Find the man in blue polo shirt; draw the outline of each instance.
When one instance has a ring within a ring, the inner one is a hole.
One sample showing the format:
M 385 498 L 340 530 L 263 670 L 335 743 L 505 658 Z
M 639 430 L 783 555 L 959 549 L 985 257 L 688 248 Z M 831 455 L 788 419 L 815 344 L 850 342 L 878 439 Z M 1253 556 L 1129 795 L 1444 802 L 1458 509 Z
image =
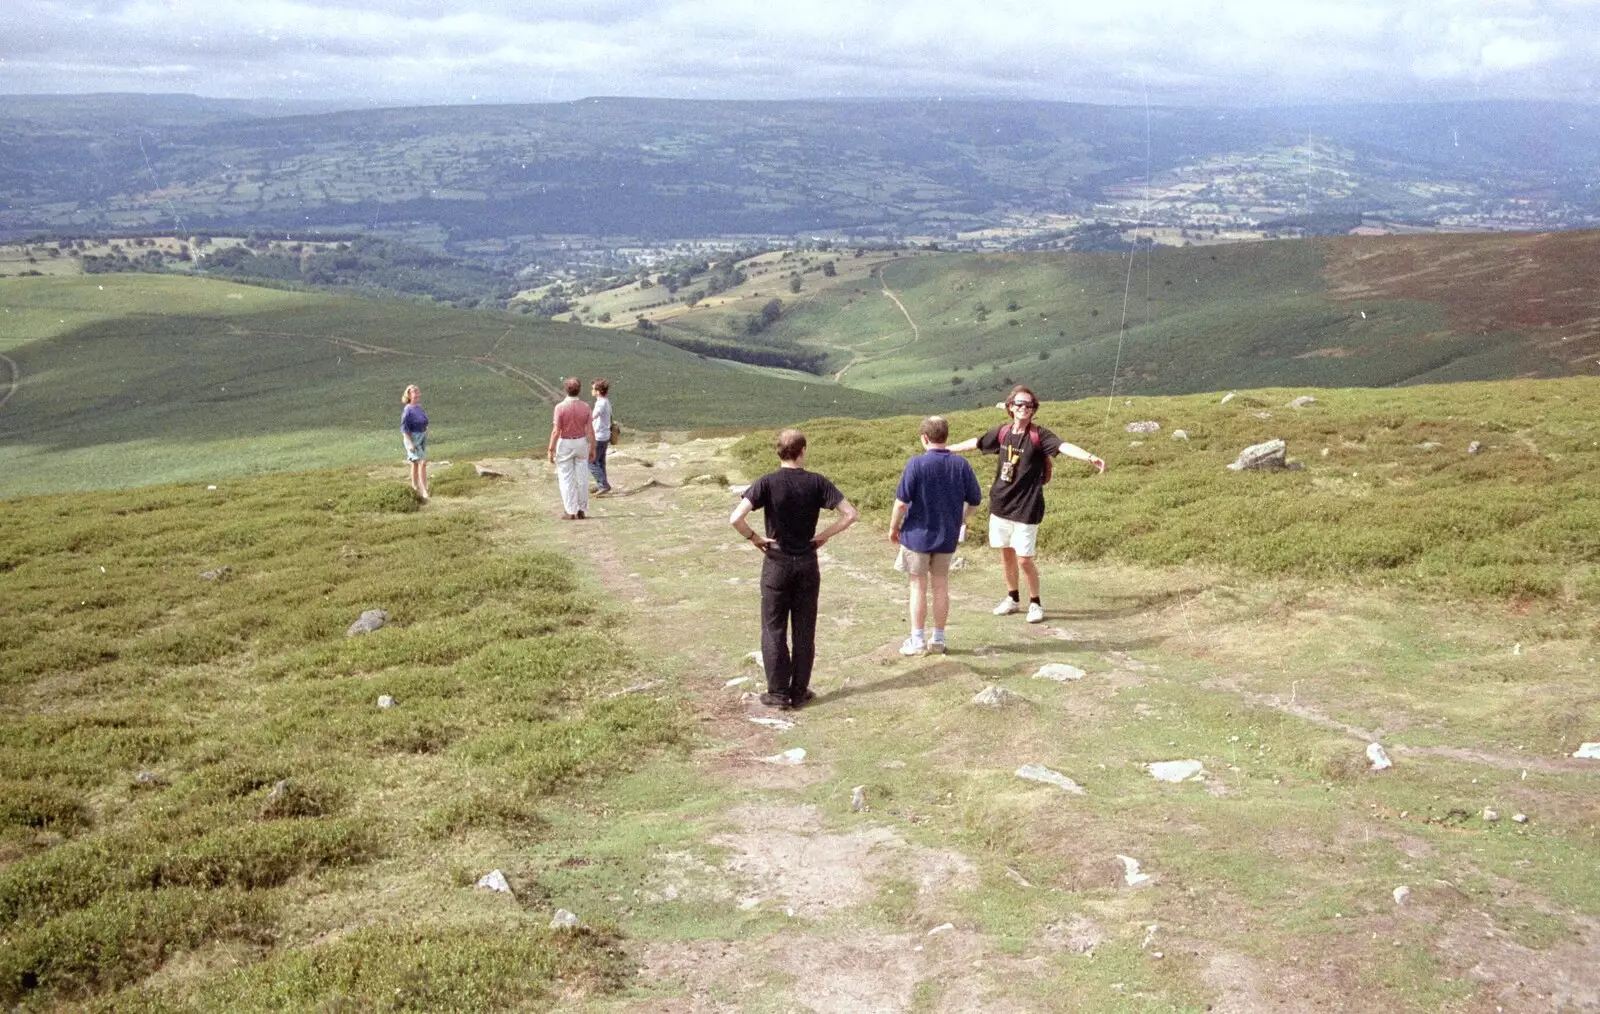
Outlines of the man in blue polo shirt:
M 924 453 L 909 460 L 898 485 L 888 539 L 900 547 L 896 568 L 904 570 L 909 577 L 911 633 L 899 650 L 905 656 L 946 653 L 945 628 L 949 611 L 948 577 L 951 560 L 964 531 L 966 520 L 983 501 L 980 487 L 970 463 L 946 449 L 950 427 L 944 418 L 936 416 L 924 420 L 919 431 Z M 930 637 L 925 637 L 929 584 L 932 588 L 933 626 Z

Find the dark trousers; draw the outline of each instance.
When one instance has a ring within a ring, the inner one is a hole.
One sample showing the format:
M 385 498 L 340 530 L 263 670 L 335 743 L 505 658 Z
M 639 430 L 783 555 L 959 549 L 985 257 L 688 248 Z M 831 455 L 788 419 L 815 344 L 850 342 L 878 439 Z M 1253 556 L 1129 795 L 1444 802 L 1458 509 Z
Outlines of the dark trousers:
M 609 489 L 606 467 L 606 455 L 609 441 L 597 440 L 595 444 L 595 460 L 588 463 L 589 472 L 601 490 Z
M 766 553 L 761 576 L 762 649 L 768 692 L 796 699 L 803 697 L 809 685 L 815 654 L 815 635 L 820 585 L 820 572 L 816 555 L 791 556 L 772 546 Z

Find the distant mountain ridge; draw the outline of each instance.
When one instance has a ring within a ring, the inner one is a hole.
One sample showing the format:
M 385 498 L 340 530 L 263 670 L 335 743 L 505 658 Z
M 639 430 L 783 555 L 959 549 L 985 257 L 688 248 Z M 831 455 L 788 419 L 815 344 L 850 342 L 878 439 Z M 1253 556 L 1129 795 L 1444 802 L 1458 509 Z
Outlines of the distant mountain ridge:
M 602 98 L 555 104 L 364 109 L 277 116 L 272 105 L 174 96 L 8 97 L 0 123 L 0 232 L 152 228 L 304 230 L 329 229 L 427 233 L 444 246 L 556 234 L 653 238 L 741 235 L 943 236 L 1015 224 L 1020 215 L 1115 219 L 1140 214 L 1126 190 L 1148 179 L 1174 183 L 1152 213 L 1176 224 L 1206 219 L 1250 221 L 1322 213 L 1380 215 L 1429 225 L 1446 216 L 1512 227 L 1564 228 L 1600 223 L 1600 196 L 1591 185 L 1593 151 L 1600 150 L 1600 107 L 1520 102 L 1260 109 L 1183 107 L 1137 108 L 990 100 L 740 102 Z

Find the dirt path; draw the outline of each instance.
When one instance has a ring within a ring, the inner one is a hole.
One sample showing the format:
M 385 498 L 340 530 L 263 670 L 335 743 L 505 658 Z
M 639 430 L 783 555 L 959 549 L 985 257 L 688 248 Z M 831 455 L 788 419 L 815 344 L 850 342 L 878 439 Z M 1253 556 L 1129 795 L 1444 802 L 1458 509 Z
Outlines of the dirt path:
M 19 386 L 21 373 L 20 369 L 16 362 L 7 356 L 0 354 L 0 358 L 8 368 L 9 374 L 9 381 L 4 394 L 0 396 L 0 408 L 3 408 L 14 394 Z
M 1279 592 L 1227 587 L 1215 575 L 1045 565 L 1045 625 L 991 616 L 999 567 L 975 546 L 952 579 L 951 655 L 902 659 L 904 588 L 883 535 L 865 522 L 826 548 L 814 704 L 798 712 L 773 713 L 752 699 L 761 675 L 744 657 L 757 646 L 760 557 L 725 524 L 735 496 L 716 480 L 743 481 L 723 453 L 728 440 L 618 446 L 609 463 L 621 496 L 593 501 L 589 522 L 559 522 L 553 475 L 541 461 L 507 463 L 528 480 L 502 495 L 509 538 L 573 554 L 617 613 L 616 630 L 641 661 L 636 686 L 687 706 L 699 735 L 688 758 L 594 803 L 617 841 L 573 840 L 540 855 L 563 875 L 547 900 L 621 929 L 640 971 L 622 996 L 565 998 L 557 1010 L 616 1013 L 772 1011 L 852 1012 L 1077 1011 L 1552 1011 L 1600 1005 L 1600 900 L 1558 886 L 1591 866 L 1599 798 L 1585 768 L 1547 754 L 1504 767 L 1513 754 L 1457 729 L 1452 743 L 1395 741 L 1396 770 L 1375 777 L 1365 770 L 1365 737 L 1400 720 L 1322 665 L 1280 661 L 1324 625 L 1348 642 L 1358 617 L 1384 613 L 1366 600 L 1340 604 L 1282 631 L 1265 657 L 1253 598 Z M 1149 777 L 1149 762 L 1193 758 L 1203 765 L 1197 780 L 1167 786 Z M 1043 764 L 1081 785 L 1084 796 L 1015 777 L 1022 764 Z M 1045 662 L 1069 663 L 1087 674 L 1075 683 L 1029 678 Z M 973 695 L 996 686 L 1016 695 L 1002 712 L 975 706 Z M 1589 657 L 1584 649 L 1549 649 L 1552 675 Z M 1416 697 L 1414 712 L 1436 709 L 1463 690 L 1449 684 L 1439 699 Z M 798 766 L 769 762 L 794 747 L 807 751 Z M 1401 639 L 1393 629 L 1360 629 L 1381 644 Z M 1499 614 L 1471 618 L 1492 640 Z M 1491 805 L 1507 815 L 1494 826 L 1474 816 Z M 1383 622 L 1432 623 L 1428 610 Z M 1495 882 L 1494 892 L 1465 892 L 1452 885 Z M 1390 896 L 1403 883 L 1413 892 L 1403 907 Z M 1395 989 L 1395 960 L 1412 969 Z
M 857 351 L 848 347 L 822 343 L 826 347 L 845 350 L 853 353 L 853 359 L 831 376 L 834 381 L 841 382 L 848 371 L 854 367 L 903 350 L 920 341 L 920 329 L 898 296 L 887 286 L 884 267 L 880 266 L 874 272 L 879 281 L 883 294 L 893 302 L 905 318 L 912 329 L 912 337 L 906 342 L 892 348 L 870 355 L 864 355 Z

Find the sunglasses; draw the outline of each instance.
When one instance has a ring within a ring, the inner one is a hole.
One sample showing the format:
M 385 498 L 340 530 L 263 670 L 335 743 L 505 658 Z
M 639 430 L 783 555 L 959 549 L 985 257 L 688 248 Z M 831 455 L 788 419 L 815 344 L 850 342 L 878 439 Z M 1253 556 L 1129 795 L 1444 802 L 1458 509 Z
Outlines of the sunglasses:
M 1027 409 L 1032 410 L 1037 408 L 1037 404 L 1030 401 L 1017 401 L 1012 403 L 1014 407 L 1021 409 Z

